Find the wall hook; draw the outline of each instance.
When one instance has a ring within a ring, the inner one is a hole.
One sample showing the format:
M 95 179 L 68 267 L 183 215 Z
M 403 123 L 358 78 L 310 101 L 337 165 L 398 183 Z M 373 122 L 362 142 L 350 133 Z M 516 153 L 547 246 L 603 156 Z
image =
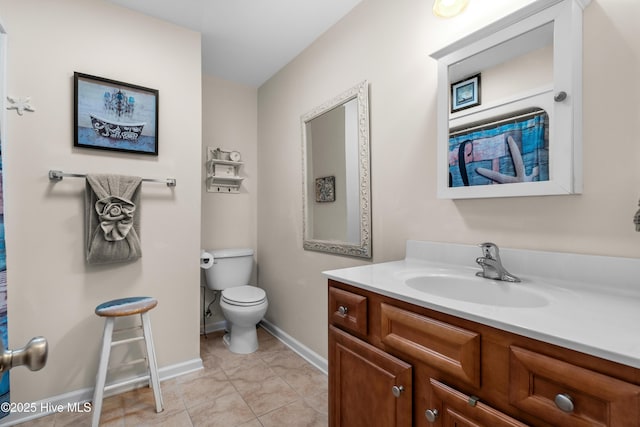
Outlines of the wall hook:
M 6 108 L 9 110 L 13 109 L 17 110 L 18 115 L 23 116 L 24 111 L 35 112 L 35 108 L 30 104 L 30 97 L 26 97 L 23 99 L 10 96 L 7 96 L 7 99 L 11 105 Z

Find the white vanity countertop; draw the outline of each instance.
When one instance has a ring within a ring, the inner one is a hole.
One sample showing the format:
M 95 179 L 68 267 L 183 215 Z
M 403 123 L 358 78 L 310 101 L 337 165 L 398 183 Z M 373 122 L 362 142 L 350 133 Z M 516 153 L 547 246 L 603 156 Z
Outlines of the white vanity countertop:
M 420 306 L 466 319 L 634 367 L 640 368 L 640 260 L 636 259 L 505 249 L 500 250 L 502 263 L 508 271 L 522 279 L 521 283 L 494 282 L 484 278 L 490 286 L 516 287 L 536 299 L 540 298 L 544 303 L 518 307 L 476 303 L 431 294 L 408 285 L 405 280 L 427 274 L 453 274 L 457 276 L 474 277 L 476 272 L 481 270 L 474 260 L 482 254 L 477 246 L 413 241 L 407 241 L 407 257 L 403 260 L 322 272 L 326 277 Z

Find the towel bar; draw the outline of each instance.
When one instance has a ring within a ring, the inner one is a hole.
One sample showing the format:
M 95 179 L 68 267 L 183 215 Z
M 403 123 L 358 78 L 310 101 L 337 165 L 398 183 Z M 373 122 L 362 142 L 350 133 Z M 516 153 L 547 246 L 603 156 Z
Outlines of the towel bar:
M 86 174 L 65 173 L 61 171 L 55 170 L 49 170 L 48 176 L 51 181 L 62 181 L 63 177 L 84 178 L 86 177 Z M 142 181 L 145 182 L 154 182 L 165 183 L 169 187 L 175 187 L 177 184 L 175 178 L 159 179 L 143 178 Z

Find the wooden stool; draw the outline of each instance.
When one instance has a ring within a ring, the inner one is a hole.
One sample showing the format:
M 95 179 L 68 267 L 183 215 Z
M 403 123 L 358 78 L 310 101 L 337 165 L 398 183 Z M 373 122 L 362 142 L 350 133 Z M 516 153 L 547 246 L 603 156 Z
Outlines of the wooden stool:
M 128 343 L 145 339 L 147 358 L 129 362 L 134 363 L 147 361 L 148 370 L 149 386 L 153 388 L 157 412 L 162 412 L 163 404 L 157 369 L 157 364 L 152 335 L 149 315 L 149 311 L 157 305 L 157 299 L 150 297 L 132 297 L 113 300 L 98 305 L 95 310 L 95 314 L 105 318 L 105 324 L 103 336 L 103 342 L 93 399 L 93 409 L 92 426 L 97 427 L 99 423 L 104 392 L 117 387 L 136 382 L 140 378 L 105 386 L 111 347 L 116 345 Z M 130 316 L 140 314 L 143 335 L 116 341 L 112 341 L 112 334 L 120 330 L 114 331 L 115 317 Z

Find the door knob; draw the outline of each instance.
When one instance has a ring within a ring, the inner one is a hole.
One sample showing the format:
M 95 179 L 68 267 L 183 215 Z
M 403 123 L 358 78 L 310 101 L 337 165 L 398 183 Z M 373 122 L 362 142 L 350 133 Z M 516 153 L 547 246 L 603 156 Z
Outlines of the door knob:
M 338 310 L 339 314 L 343 316 L 347 314 L 348 312 L 348 308 L 346 306 L 342 306 L 342 305 L 338 307 Z
M 4 348 L 0 341 L 0 373 L 7 371 L 16 366 L 26 365 L 30 370 L 35 371 L 42 369 L 45 365 L 47 360 L 48 350 L 47 340 L 43 337 L 34 337 L 29 341 L 25 347 L 13 351 Z

